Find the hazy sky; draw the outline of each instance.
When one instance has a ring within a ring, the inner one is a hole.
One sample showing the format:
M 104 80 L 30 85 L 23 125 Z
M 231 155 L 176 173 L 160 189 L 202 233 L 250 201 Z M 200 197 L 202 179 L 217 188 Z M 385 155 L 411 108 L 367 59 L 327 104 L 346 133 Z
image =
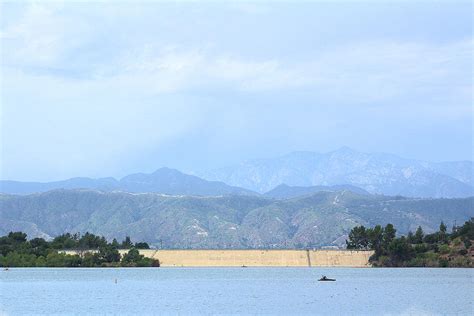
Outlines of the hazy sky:
M 473 159 L 472 7 L 470 2 L 373 2 L 227 3 L 199 3 L 127 2 L 95 2 L 1 2 L 1 179 L 46 181 L 76 176 L 120 176 L 137 171 L 150 172 L 164 165 L 190 171 L 224 166 L 248 159 L 274 156 L 297 150 L 325 152 L 345 145 L 367 152 L 388 152 L 411 158 L 435 161 Z

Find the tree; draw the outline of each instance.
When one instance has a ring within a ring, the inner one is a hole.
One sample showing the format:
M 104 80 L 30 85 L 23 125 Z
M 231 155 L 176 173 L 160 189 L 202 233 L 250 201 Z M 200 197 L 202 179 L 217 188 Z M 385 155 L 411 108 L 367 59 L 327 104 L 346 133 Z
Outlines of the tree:
M 447 240 L 447 226 L 443 223 L 445 222 L 441 222 L 439 229 L 439 242 L 445 243 Z
M 437 231 L 436 233 L 428 234 L 424 236 L 423 241 L 428 244 L 434 244 L 438 242 L 439 238 L 439 234 Z
M 384 230 L 381 225 L 377 225 L 372 229 L 367 229 L 368 243 L 368 247 L 371 249 L 375 250 L 376 254 L 376 255 L 380 255 L 382 251 L 382 247 L 383 235 Z
M 408 243 L 406 238 L 403 235 L 402 237 L 394 239 L 390 243 L 388 249 L 391 262 L 393 265 L 397 266 L 411 259 L 414 255 L 414 251 L 409 243 Z
M 424 234 L 423 230 L 422 229 L 419 225 L 415 233 L 414 238 L 414 243 L 417 244 L 421 244 L 423 242 Z
M 40 256 L 46 257 L 48 253 L 48 242 L 42 238 L 35 238 L 29 241 L 32 251 L 35 255 Z
M 73 249 L 77 248 L 78 244 L 78 240 L 75 239 L 74 236 L 69 233 L 65 233 L 67 234 L 60 235 L 54 238 L 52 242 L 52 248 L 57 249 Z
M 443 221 L 440 223 L 440 225 L 439 229 L 440 233 L 446 234 L 447 230 L 447 226 L 445 225 Z
M 121 257 L 118 248 L 119 244 L 115 239 L 111 244 L 103 237 L 88 233 L 82 236 L 78 233 L 72 234 L 67 233 L 56 237 L 53 241 L 49 242 L 42 238 L 34 238 L 28 241 L 26 233 L 18 232 L 11 232 L 5 236 L 0 236 L 0 266 L 23 267 L 76 267 L 115 266 L 119 265 Z M 138 256 L 135 260 L 134 266 L 159 266 L 159 262 L 155 260 Z M 62 249 L 78 249 L 78 255 L 70 255 L 60 251 Z M 145 243 L 138 243 L 136 244 L 144 248 L 149 245 Z M 97 253 L 84 251 L 90 249 L 98 249 Z M 127 242 L 131 243 L 130 238 Z
M 349 239 L 346 243 L 347 249 L 368 249 L 368 238 L 366 228 L 363 226 L 357 226 L 353 228 L 349 234 Z
M 11 232 L 8 234 L 8 238 L 14 243 L 25 243 L 27 240 L 27 234 L 20 232 Z
M 150 248 L 148 244 L 149 243 L 143 242 L 138 242 L 140 243 L 135 243 L 135 248 L 140 249 L 150 249 Z
M 132 244 L 131 240 L 129 236 L 126 236 L 125 240 L 122 243 L 121 247 L 124 249 L 129 249 L 133 247 L 133 242 Z
M 139 250 L 134 247 L 132 247 L 128 252 L 128 253 L 123 256 L 121 264 L 126 267 L 159 267 L 160 265 L 159 261 L 149 258 L 144 257 L 144 256 L 139 253 Z
M 107 241 L 102 237 L 86 232 L 79 240 L 80 249 L 97 249 L 100 247 L 107 245 Z
M 140 261 L 145 256 L 140 255 L 139 251 L 135 248 L 131 248 L 128 252 L 128 253 L 123 256 L 122 261 L 123 263 L 128 264 L 136 263 Z
M 114 238 L 111 244 L 113 247 L 117 248 L 121 247 L 120 246 L 117 240 Z
M 110 245 L 105 245 L 107 246 L 102 246 L 99 248 L 99 252 L 97 253 L 99 261 L 102 262 L 106 263 L 119 262 L 121 257 L 120 254 L 117 249 L 113 247 Z
M 384 229 L 383 234 L 383 240 L 382 244 L 383 248 L 388 249 L 389 244 L 393 241 L 396 235 L 396 230 L 392 224 L 387 224 Z

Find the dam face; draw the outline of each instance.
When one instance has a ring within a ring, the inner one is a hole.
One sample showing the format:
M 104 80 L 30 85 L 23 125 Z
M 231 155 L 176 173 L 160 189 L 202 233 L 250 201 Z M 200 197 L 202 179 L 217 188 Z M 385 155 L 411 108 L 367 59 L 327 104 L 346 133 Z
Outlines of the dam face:
M 161 266 L 166 267 L 240 267 L 244 266 L 253 267 L 359 267 L 370 267 L 369 260 L 374 251 L 327 250 L 140 250 L 140 254 L 160 261 Z M 127 252 L 126 250 L 121 250 L 121 254 Z
M 138 252 L 146 257 L 159 260 L 162 267 L 240 267 L 244 266 L 253 267 L 370 267 L 369 259 L 375 251 L 329 250 L 161 250 L 143 249 Z M 70 254 L 74 254 L 83 255 L 87 251 L 67 250 L 59 252 Z M 127 253 L 128 249 L 119 249 L 120 254 L 123 255 Z M 96 250 L 92 250 L 89 252 L 96 252 Z

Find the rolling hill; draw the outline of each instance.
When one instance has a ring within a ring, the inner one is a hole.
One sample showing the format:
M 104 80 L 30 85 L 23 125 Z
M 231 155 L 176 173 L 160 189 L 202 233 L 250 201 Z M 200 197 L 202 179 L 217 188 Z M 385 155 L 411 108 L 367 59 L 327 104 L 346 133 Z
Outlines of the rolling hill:
M 345 191 L 345 190 L 360 194 L 366 195 L 370 194 L 366 191 L 357 187 L 350 185 L 319 186 L 311 186 L 307 187 L 297 186 L 289 186 L 285 184 L 282 184 L 265 193 L 263 196 L 278 199 L 285 199 L 312 194 L 323 191 L 334 192 L 341 191 Z
M 0 235 L 13 231 L 26 231 L 30 237 L 40 236 L 50 238 L 66 232 L 90 232 L 112 238 L 122 239 L 129 234 L 134 240 L 144 240 L 157 247 L 162 241 L 165 248 L 265 248 L 343 246 L 346 237 L 351 228 L 358 224 L 370 225 L 392 223 L 404 234 L 420 225 L 428 232 L 436 230 L 442 220 L 450 226 L 456 221 L 461 223 L 474 215 L 474 198 L 446 199 L 418 199 L 360 194 L 349 191 L 330 192 L 326 191 L 289 199 L 277 200 L 259 196 L 243 195 L 213 196 L 178 196 L 149 193 L 108 192 L 88 190 L 56 190 L 48 192 L 28 195 L 0 195 Z

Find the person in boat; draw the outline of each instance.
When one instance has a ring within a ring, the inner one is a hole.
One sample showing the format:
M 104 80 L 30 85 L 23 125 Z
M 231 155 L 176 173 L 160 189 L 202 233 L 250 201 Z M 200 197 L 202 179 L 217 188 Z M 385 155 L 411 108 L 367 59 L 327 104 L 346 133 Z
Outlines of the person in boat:
M 331 279 L 326 277 L 327 276 L 323 276 L 318 280 L 321 281 L 335 281 L 335 279 Z

